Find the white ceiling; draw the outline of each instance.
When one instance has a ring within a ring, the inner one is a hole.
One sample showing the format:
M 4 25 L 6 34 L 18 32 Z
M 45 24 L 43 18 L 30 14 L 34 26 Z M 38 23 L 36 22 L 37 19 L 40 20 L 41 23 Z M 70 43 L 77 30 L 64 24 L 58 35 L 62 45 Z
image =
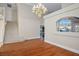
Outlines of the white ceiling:
M 58 10 L 61 9 L 61 3 L 42 3 L 48 10 L 46 14 L 46 15 L 50 13 Z M 35 3 L 27 3 L 27 5 L 29 5 L 33 7 Z

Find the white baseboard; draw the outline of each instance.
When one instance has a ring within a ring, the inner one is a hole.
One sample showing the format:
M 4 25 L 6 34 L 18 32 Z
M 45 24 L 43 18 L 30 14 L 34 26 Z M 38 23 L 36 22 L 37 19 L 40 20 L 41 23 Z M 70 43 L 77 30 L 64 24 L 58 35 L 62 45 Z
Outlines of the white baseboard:
M 75 53 L 79 54 L 79 50 L 78 50 L 71 48 L 58 44 L 45 40 L 45 42 L 52 44 L 65 49 Z
M 21 42 L 27 40 L 36 39 L 41 37 L 32 37 L 30 38 L 20 38 L 17 40 L 16 38 L 16 41 L 12 41 L 4 42 L 4 44 L 13 43 Z
M 32 38 L 27 38 L 28 40 L 32 39 L 36 39 L 41 37 L 30 37 Z

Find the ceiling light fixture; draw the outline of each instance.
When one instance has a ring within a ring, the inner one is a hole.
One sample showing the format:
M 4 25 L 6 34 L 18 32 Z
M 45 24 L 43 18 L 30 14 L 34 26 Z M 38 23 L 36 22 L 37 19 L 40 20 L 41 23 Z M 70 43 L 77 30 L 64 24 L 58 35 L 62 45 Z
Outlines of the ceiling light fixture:
M 34 13 L 39 17 L 40 17 L 44 14 L 46 13 L 47 9 L 43 4 L 39 3 L 39 4 L 33 6 L 32 11 Z

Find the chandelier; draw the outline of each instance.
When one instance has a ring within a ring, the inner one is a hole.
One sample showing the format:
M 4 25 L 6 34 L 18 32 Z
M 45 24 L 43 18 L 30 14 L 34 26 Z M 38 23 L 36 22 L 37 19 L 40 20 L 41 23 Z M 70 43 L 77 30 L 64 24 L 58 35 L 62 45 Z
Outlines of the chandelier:
M 44 14 L 46 13 L 47 9 L 43 4 L 39 3 L 39 4 L 33 6 L 32 11 L 34 13 L 39 17 L 40 17 Z

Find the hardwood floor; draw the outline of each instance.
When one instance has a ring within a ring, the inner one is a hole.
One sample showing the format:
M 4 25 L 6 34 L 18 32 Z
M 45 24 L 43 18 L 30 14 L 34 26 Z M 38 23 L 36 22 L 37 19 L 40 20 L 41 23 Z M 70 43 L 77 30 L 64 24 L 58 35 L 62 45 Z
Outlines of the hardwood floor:
M 3 47 L 0 48 L 0 55 L 3 56 L 79 56 L 79 54 L 74 53 L 66 50 L 62 48 L 58 47 L 54 45 L 52 45 L 48 43 L 44 42 L 40 39 L 36 39 L 32 40 L 28 40 L 28 42 L 26 39 L 26 41 L 14 43 L 4 44 Z

